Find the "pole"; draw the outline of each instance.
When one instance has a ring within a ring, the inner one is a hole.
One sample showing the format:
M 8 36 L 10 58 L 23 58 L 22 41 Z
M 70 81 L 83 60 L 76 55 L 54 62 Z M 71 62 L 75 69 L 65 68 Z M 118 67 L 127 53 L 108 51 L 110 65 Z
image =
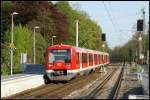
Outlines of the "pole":
M 141 62 L 143 58 L 141 57 L 143 56 L 142 53 L 142 32 L 140 32 L 139 41 L 139 59 L 140 63 L 139 61 L 140 65 L 142 62 Z
M 145 12 L 143 7 L 143 36 L 146 32 L 144 31 L 146 30 L 145 25 Z M 143 45 L 144 46 L 140 48 L 142 48 L 141 52 L 143 53 L 143 57 L 144 55 L 145 50 L 144 52 L 145 49 L 145 46 Z M 144 57 L 143 59 L 142 63 L 143 65 Z M 144 42 L 144 41 L 143 40 L 143 42 Z M 142 44 L 141 43 L 141 45 L 142 45 Z
M 143 9 L 142 15 L 143 13 L 143 34 L 145 34 L 145 12 L 143 7 L 142 11 Z
M 142 44 L 142 35 L 144 35 L 145 31 L 145 12 L 143 7 L 142 11 L 143 17 L 143 32 L 140 32 L 139 41 L 139 59 L 141 60 L 144 59 L 140 57 L 144 56 L 142 54 L 143 50 L 141 49 L 143 49 Z
M 76 47 L 78 47 L 78 20 L 76 20 Z
M 104 49 L 102 51 L 104 52 L 105 45 L 103 41 L 102 48 Z
M 52 46 L 53 44 L 53 36 L 52 38 Z
M 13 50 L 11 48 L 11 76 L 13 73 Z M 12 25 L 11 38 L 11 45 L 13 42 L 13 25 L 14 27 L 13 23 L 14 25 L 13 20 L 13 14 L 11 14 L 12 16 Z
M 34 50 L 34 65 L 35 63 L 35 27 L 34 30 L 34 42 L 33 46 Z

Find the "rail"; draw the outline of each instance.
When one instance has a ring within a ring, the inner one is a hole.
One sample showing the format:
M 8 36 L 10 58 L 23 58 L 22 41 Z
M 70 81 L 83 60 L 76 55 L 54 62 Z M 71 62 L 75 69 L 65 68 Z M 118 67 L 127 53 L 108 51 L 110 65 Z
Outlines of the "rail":
M 115 85 L 115 89 L 113 90 L 116 91 L 112 93 L 115 93 L 113 95 L 113 99 L 119 99 L 117 98 L 118 96 L 121 85 L 123 75 L 124 71 L 124 67 L 122 68 L 116 83 Z
M 117 70 L 113 70 L 112 73 L 107 76 L 102 82 L 89 93 L 86 97 L 86 99 L 92 99 L 101 88 L 107 83 L 114 74 L 116 71 Z

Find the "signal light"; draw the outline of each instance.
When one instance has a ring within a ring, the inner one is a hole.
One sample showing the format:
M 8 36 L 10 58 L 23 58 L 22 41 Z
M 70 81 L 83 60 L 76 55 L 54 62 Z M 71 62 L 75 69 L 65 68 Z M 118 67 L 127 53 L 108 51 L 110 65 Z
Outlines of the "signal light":
M 53 66 L 53 63 L 49 63 L 48 66 L 51 67 Z
M 137 31 L 143 31 L 143 21 L 144 20 L 141 19 L 137 20 Z
M 102 41 L 105 41 L 106 39 L 106 38 L 105 34 L 102 34 Z
M 70 67 L 72 65 L 70 63 L 66 63 L 66 66 Z

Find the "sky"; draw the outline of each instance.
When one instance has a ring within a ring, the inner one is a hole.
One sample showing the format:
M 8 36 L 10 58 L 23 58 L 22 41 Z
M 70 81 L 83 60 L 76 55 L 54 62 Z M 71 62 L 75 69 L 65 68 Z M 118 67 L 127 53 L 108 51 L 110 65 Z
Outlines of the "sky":
M 107 42 L 109 47 L 112 48 L 116 47 L 114 46 L 119 46 L 123 45 L 129 41 L 132 37 L 136 30 L 136 24 L 138 19 L 142 19 L 142 13 L 141 9 L 144 8 L 145 12 L 145 20 L 146 24 L 148 23 L 149 19 L 149 1 L 69 1 L 70 5 L 75 9 L 78 9 L 83 11 L 86 12 L 93 21 L 97 22 L 97 24 L 101 27 L 102 31 L 102 32 L 106 34 L 106 42 Z M 54 2 L 56 3 L 58 1 L 53 1 L 54 4 Z
M 109 47 L 112 48 L 116 47 L 114 46 L 119 46 L 124 44 L 127 43 L 134 33 L 135 28 L 133 28 L 136 24 L 138 19 L 142 18 L 142 14 L 141 9 L 144 8 L 145 8 L 145 19 L 146 23 L 148 23 L 149 15 L 149 1 L 69 1 L 70 5 L 75 9 L 79 9 L 84 11 L 89 15 L 92 20 L 97 22 L 97 24 L 101 26 L 103 34 L 104 33 L 106 33 L 106 42 L 107 42 Z

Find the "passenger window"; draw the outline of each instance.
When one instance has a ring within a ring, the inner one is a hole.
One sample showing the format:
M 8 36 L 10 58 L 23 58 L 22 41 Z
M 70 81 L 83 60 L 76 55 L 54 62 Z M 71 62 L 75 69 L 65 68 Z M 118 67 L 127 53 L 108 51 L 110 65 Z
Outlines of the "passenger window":
M 87 63 L 87 54 L 82 54 L 82 63 Z
M 76 53 L 76 63 L 79 64 L 79 53 Z

